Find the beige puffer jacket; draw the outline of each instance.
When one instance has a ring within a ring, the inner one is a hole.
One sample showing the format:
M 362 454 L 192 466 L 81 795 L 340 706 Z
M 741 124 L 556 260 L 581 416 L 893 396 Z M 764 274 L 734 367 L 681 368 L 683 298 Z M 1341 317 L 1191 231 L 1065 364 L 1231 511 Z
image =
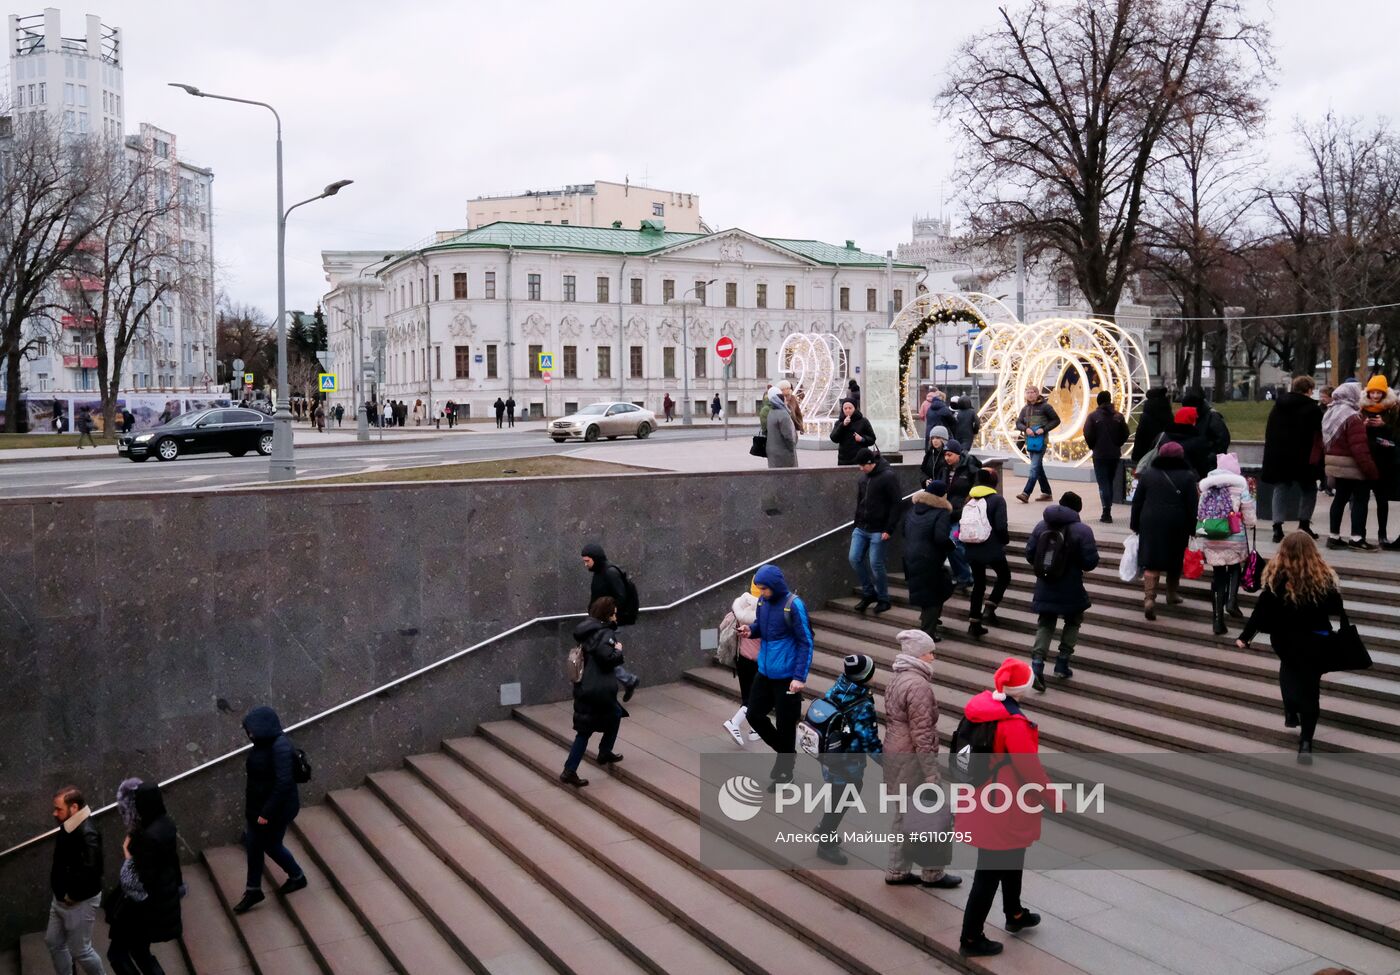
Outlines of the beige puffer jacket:
M 894 786 L 903 785 L 910 788 L 925 783 L 939 783 L 941 779 L 937 763 L 939 744 L 937 729 L 939 712 L 932 682 L 933 670 L 930 664 L 914 656 L 898 654 L 893 665 L 894 675 L 885 692 L 887 727 L 883 748 L 887 780 Z

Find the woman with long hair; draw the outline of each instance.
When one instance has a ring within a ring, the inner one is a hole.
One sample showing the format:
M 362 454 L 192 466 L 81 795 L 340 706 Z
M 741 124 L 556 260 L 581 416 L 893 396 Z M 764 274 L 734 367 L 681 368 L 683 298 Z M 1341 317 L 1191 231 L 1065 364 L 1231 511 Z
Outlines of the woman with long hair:
M 1345 614 L 1338 578 L 1334 570 L 1325 562 L 1312 538 L 1301 530 L 1287 535 L 1264 571 L 1258 601 L 1235 645 L 1246 650 L 1258 632 L 1269 632 L 1273 649 L 1280 661 L 1279 681 L 1285 716 L 1285 727 L 1300 729 L 1298 761 L 1305 764 L 1311 763 L 1314 733 L 1320 710 L 1320 680 L 1327 667 L 1324 642 L 1333 629 L 1332 620 Z

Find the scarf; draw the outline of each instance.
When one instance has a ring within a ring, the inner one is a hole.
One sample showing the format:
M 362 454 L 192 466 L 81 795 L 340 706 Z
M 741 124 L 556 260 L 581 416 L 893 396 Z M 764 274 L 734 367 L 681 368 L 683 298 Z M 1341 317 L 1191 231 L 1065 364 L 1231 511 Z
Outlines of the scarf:
M 904 671 L 915 671 L 927 681 L 932 682 L 934 675 L 932 665 L 917 657 L 901 653 L 896 655 L 891 669 L 896 673 Z
M 1322 426 L 1324 444 L 1330 446 L 1350 418 L 1358 415 L 1358 405 L 1361 399 L 1359 383 L 1349 382 L 1337 387 L 1333 394 L 1333 402 L 1324 414 Z

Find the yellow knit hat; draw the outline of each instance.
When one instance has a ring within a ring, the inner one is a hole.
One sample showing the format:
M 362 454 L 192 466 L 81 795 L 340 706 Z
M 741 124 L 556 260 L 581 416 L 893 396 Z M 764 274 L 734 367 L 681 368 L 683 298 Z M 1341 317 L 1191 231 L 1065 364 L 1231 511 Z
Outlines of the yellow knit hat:
M 1389 391 L 1388 383 L 1384 375 L 1378 374 L 1371 377 L 1366 386 L 1366 392 L 1379 391 L 1384 393 Z

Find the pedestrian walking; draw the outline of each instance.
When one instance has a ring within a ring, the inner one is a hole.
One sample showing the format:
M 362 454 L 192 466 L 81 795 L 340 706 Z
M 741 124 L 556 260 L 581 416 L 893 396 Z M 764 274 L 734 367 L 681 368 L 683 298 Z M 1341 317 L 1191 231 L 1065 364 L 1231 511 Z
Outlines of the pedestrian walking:
M 1397 493 L 1397 435 L 1397 420 L 1400 416 L 1400 406 L 1395 393 L 1389 387 L 1385 376 L 1377 374 L 1368 381 L 1361 412 L 1366 429 L 1368 442 L 1379 475 L 1372 488 L 1377 514 L 1377 544 L 1388 549 L 1393 545 L 1388 533 L 1389 503 Z
M 757 586 L 751 586 L 751 590 L 736 598 L 729 613 L 721 626 L 722 631 L 731 625 L 735 631 L 737 644 L 734 662 L 735 674 L 739 684 L 741 704 L 732 717 L 723 723 L 726 730 L 740 747 L 746 747 L 748 742 L 760 740 L 758 733 L 750 728 L 746 737 L 740 726 L 747 721 L 747 704 L 758 669 L 757 661 L 761 642 L 754 636 L 737 636 L 739 628 L 746 626 L 752 628 L 755 621 L 758 602 Z
M 952 516 L 954 528 L 952 550 L 949 554 L 949 565 L 956 591 L 963 595 L 969 591 L 973 581 L 971 569 L 965 557 L 965 551 L 958 529 L 963 509 L 972 489 L 976 484 L 976 475 L 981 469 L 981 464 L 967 452 L 963 444 L 954 438 L 945 443 L 940 477 L 947 484 L 947 496 L 952 508 Z
M 316 404 L 314 417 L 317 430 L 323 434 L 327 432 L 326 411 L 324 403 L 319 402 Z
M 1362 395 L 1360 385 L 1354 381 L 1343 383 L 1334 390 L 1332 406 L 1325 412 L 1322 422 L 1322 433 L 1325 444 L 1325 473 L 1333 484 L 1335 493 L 1330 510 L 1329 538 L 1327 544 L 1328 549 L 1349 548 L 1362 551 L 1376 551 L 1376 546 L 1365 540 L 1369 498 L 1380 475 L 1372 454 L 1364 420 L 1359 411 Z M 1341 535 L 1342 517 L 1349 503 L 1351 507 L 1350 537 L 1344 540 Z
M 1135 469 L 1142 457 L 1158 445 L 1159 440 L 1166 432 L 1173 422 L 1173 413 L 1167 389 L 1163 387 L 1154 387 L 1147 391 L 1134 436 L 1134 444 L 1129 460 Z
M 1044 470 L 1044 459 L 1049 443 L 1049 435 L 1062 421 L 1037 385 L 1027 385 L 1024 392 L 1025 402 L 1018 414 L 1015 425 L 1022 438 L 1022 445 L 1030 460 L 1030 470 L 1025 489 L 1017 496 L 1018 502 L 1027 503 L 1038 483 L 1041 491 L 1037 501 L 1053 501 L 1050 484 Z
M 907 629 L 895 634 L 900 648 L 892 664 L 893 676 L 885 688 L 884 703 L 887 724 L 881 757 L 888 791 L 911 797 L 920 786 L 943 784 L 938 762 L 939 744 L 937 729 L 939 711 L 934 688 L 935 643 L 923 629 Z M 963 879 L 944 870 L 951 858 L 951 843 L 931 843 L 915 840 L 908 829 L 912 807 L 907 799 L 905 806 L 897 810 L 889 832 L 906 838 L 891 843 L 889 860 L 884 880 L 887 885 L 918 885 L 939 889 L 955 889 Z M 916 877 L 910 868 L 916 864 L 922 869 Z
M 129 408 L 123 407 L 120 412 L 121 422 L 122 423 L 121 430 L 122 434 L 129 434 L 134 428 L 136 420 L 134 415 Z
M 929 439 L 935 427 L 941 426 L 950 431 L 956 424 L 956 417 L 946 401 L 940 389 L 933 388 L 926 395 L 919 412 L 919 418 L 924 421 L 925 441 Z
M 305 874 L 293 855 L 284 845 L 285 833 L 301 808 L 297 780 L 298 754 L 293 742 L 284 732 L 279 717 L 271 707 L 259 706 L 250 710 L 243 720 L 243 728 L 252 745 L 245 762 L 246 778 L 244 807 L 245 827 L 244 841 L 247 857 L 245 892 L 233 909 L 235 914 L 245 913 L 266 899 L 261 888 L 265 857 L 271 859 L 288 877 L 278 890 L 284 896 L 307 887 Z
M 1215 456 L 1229 451 L 1231 435 L 1224 417 L 1212 408 L 1200 387 L 1191 387 L 1184 392 L 1181 400 L 1183 407 L 1195 409 L 1197 414 L 1196 425 L 1197 431 L 1205 441 L 1208 454 L 1207 463 L 1207 473 L 1215 467 Z
M 1184 601 L 1178 591 L 1185 553 L 1196 526 L 1197 502 L 1197 478 L 1179 442 L 1162 443 L 1152 463 L 1140 474 L 1130 513 L 1130 529 L 1138 538 L 1138 563 L 1143 573 L 1143 613 L 1148 621 L 1156 619 L 1155 605 L 1163 572 L 1166 578 L 1165 594 L 1167 605 L 1178 605 Z
M 876 451 L 868 447 L 860 449 L 855 459 L 862 473 L 858 481 L 854 524 L 848 560 L 860 583 L 862 595 L 856 606 L 857 612 L 863 612 L 873 604 L 875 613 L 882 613 L 891 608 L 885 562 L 886 545 L 898 526 L 901 496 L 898 476 L 887 461 Z
M 457 416 L 457 405 L 454 400 L 449 399 L 446 403 L 439 419 L 439 429 L 441 425 L 441 419 L 446 418 L 449 430 L 455 428 Z
M 589 607 L 605 595 L 613 599 L 622 621 L 617 625 L 631 625 L 636 622 L 634 614 L 637 608 L 630 596 L 627 576 L 620 567 L 610 562 L 601 544 L 592 541 L 582 547 L 581 554 L 583 565 L 591 573 Z M 639 684 L 639 678 L 619 663 L 616 668 L 616 677 L 625 690 L 623 700 L 629 702 Z
M 1283 518 L 1292 488 L 1299 491 L 1298 515 L 1299 529 L 1316 538 L 1310 526 L 1317 498 L 1319 480 L 1323 475 L 1324 446 L 1322 438 L 1322 409 L 1312 397 L 1315 384 L 1311 376 L 1301 375 L 1293 378 L 1290 390 L 1277 398 L 1267 417 L 1261 476 L 1261 480 L 1272 487 L 1271 499 L 1273 542 L 1278 543 L 1284 539 Z
M 812 660 L 814 642 L 807 610 L 801 598 L 791 592 L 779 567 L 768 563 L 760 568 L 753 579 L 760 596 L 754 623 L 739 629 L 740 637 L 757 637 L 760 641 L 757 676 L 752 687 L 746 716 L 750 726 L 776 754 L 769 791 L 775 791 L 777 783 L 791 782 L 793 776 L 796 726 L 801 712 L 801 693 L 806 684 Z M 769 717 L 770 712 L 776 712 L 776 725 Z
M 1181 445 L 1187 462 L 1196 473 L 1198 479 L 1207 476 L 1214 467 L 1213 454 L 1206 439 L 1200 433 L 1197 424 L 1197 410 L 1191 407 L 1182 407 L 1175 412 L 1173 422 L 1162 439 L 1163 443 L 1174 442 Z
M 159 416 L 158 421 L 158 425 L 164 425 L 170 422 L 174 417 L 175 413 L 171 403 L 167 402 L 165 408 Z
M 675 403 L 669 392 L 665 394 L 663 401 L 663 412 L 666 422 L 672 422 L 674 418 L 674 411 Z
M 1286 728 L 1299 727 L 1298 760 L 1304 764 L 1311 763 L 1315 730 L 1320 712 L 1320 680 L 1332 659 L 1333 620 L 1345 624 L 1345 610 L 1336 573 L 1325 562 L 1310 535 L 1296 531 L 1285 538 L 1263 572 L 1261 589 L 1253 610 L 1235 645 L 1246 650 L 1259 632 L 1269 633 L 1273 650 L 1280 660 L 1279 681 Z
M 84 407 L 78 413 L 76 425 L 79 436 L 77 447 L 82 450 L 85 439 L 93 448 L 97 448 L 92 435 L 94 427 L 94 422 L 90 408 Z
M 382 416 L 383 426 L 386 427 L 392 426 L 394 422 L 394 409 L 392 401 L 386 400 L 383 407 Z
M 863 653 L 844 656 L 843 671 L 822 699 L 834 706 L 845 718 L 848 728 L 844 752 L 824 754 L 820 762 L 823 780 L 833 786 L 833 793 L 839 797 L 851 786 L 858 792 L 862 788 L 867 755 L 880 756 L 881 748 L 873 693 L 869 685 L 876 669 L 873 658 Z M 840 866 L 848 864 L 848 858 L 840 848 L 839 826 L 848 808 L 844 803 L 833 802 L 822 815 L 816 830 L 818 837 L 817 855 L 820 860 Z
M 493 405 L 497 427 L 499 429 L 503 428 L 506 406 L 504 400 L 498 396 Z M 449 426 L 451 425 L 449 420 Z
M 801 399 L 797 396 L 790 381 L 782 379 L 778 384 L 778 388 L 781 393 L 785 405 L 792 419 L 795 437 L 800 437 L 805 428 Z
M 941 611 L 954 590 L 945 562 L 952 549 L 952 507 L 946 497 L 946 485 L 941 481 L 934 481 L 926 489 L 915 493 L 912 498 L 912 506 L 903 518 L 903 562 L 911 603 L 920 608 L 920 628 L 935 641 L 940 639 Z M 866 603 L 864 597 L 856 609 L 862 609 Z M 878 603 L 875 611 L 881 612 Z
M 1212 627 L 1216 636 L 1226 633 L 1225 615 L 1240 619 L 1243 615 L 1237 603 L 1243 564 L 1250 551 L 1249 532 L 1256 524 L 1255 503 L 1234 453 L 1216 454 L 1217 466 L 1199 485 L 1200 495 L 1197 511 L 1197 535 L 1200 539 L 1204 562 L 1212 571 Z
M 712 422 L 719 420 L 722 408 L 720 397 L 716 393 L 710 404 L 710 411 Z
M 1101 503 L 1100 523 L 1110 524 L 1114 521 L 1111 512 L 1123 446 L 1129 438 L 1129 430 L 1125 417 L 1115 408 L 1110 391 L 1102 390 L 1097 395 L 1097 408 L 1086 418 L 1083 429 L 1083 437 L 1090 451 Z
M 1005 547 L 1010 541 L 1007 504 L 1005 500 L 997 491 L 997 472 L 984 468 L 977 471 L 976 482 L 963 509 L 959 523 L 959 534 L 972 575 L 972 585 L 969 609 L 969 634 L 974 637 L 986 635 L 988 626 L 1000 624 L 995 612 L 1003 598 L 1012 576 L 1006 557 Z M 990 598 L 985 599 L 988 570 L 996 575 Z
M 952 439 L 956 439 L 970 451 L 981 428 L 981 421 L 969 397 L 963 396 L 958 399 L 954 417 L 954 425 L 950 429 Z
M 183 887 L 177 826 L 166 810 L 159 785 L 133 778 L 122 781 L 117 794 L 117 806 L 126 829 L 119 888 L 103 900 L 110 927 L 107 957 L 117 975 L 164 975 L 163 968 L 149 951 L 152 944 L 177 940 L 182 934 L 181 897 Z
M 775 388 L 770 391 L 768 400 L 770 407 L 765 423 L 767 468 L 794 468 L 798 466 L 796 450 L 797 436 L 796 424 L 780 388 Z
M 1099 554 L 1093 532 L 1080 518 L 1083 502 L 1075 492 L 1065 492 L 1057 503 L 1049 506 L 1028 539 L 1025 555 L 1037 575 L 1031 608 L 1038 616 L 1031 666 L 1035 691 L 1044 692 L 1043 668 L 1057 624 L 1063 619 L 1063 628 L 1054 670 L 1056 676 L 1063 679 L 1073 677 L 1069 663 L 1075 649 L 1084 614 L 1091 605 L 1082 575 L 1098 566 Z
M 584 655 L 583 677 L 573 687 L 574 704 L 573 725 L 575 737 L 559 780 L 578 789 L 589 784 L 577 774 L 592 734 L 601 734 L 597 762 L 604 767 L 622 760 L 623 756 L 614 750 L 621 720 L 629 714 L 617 699 L 619 683 L 616 671 L 623 663 L 623 645 L 617 638 L 617 603 L 610 595 L 596 598 L 590 605 L 588 617 L 574 628 L 573 639 Z
M 507 426 L 512 429 L 515 425 L 515 418 L 516 402 L 511 394 L 505 402 L 507 421 Z
M 831 441 L 837 444 L 837 466 L 850 466 L 856 464 L 856 455 L 862 448 L 875 446 L 876 436 L 869 420 L 860 413 L 857 404 L 846 398 L 841 405 L 841 418 L 834 423 L 830 436 Z
M 994 674 L 994 690 L 980 692 L 967 703 L 963 716 L 968 726 L 996 722 L 989 779 L 974 796 L 973 809 L 959 816 L 958 831 L 969 834 L 971 844 L 978 849 L 977 866 L 967 899 L 960 937 L 960 953 L 965 956 L 989 956 L 1001 953 L 1003 945 L 986 937 L 984 924 L 1000 887 L 1005 930 L 1013 934 L 1040 924 L 1041 916 L 1023 906 L 1021 898 L 1025 851 L 1041 837 L 1041 813 L 1038 808 L 1016 801 L 993 806 L 985 789 L 997 784 L 1011 796 L 1027 794 L 1026 785 L 1048 785 L 1048 779 L 1038 756 L 1039 735 L 1037 726 L 1024 715 L 1017 699 L 1033 686 L 1033 672 L 1024 662 L 1008 656 Z
M 861 404 L 861 389 L 857 381 L 853 378 L 848 381 L 846 399 L 850 400 L 855 406 L 858 411 Z
M 343 427 L 343 420 L 345 413 L 345 408 L 343 404 L 337 404 L 334 413 L 336 423 L 338 428 Z
M 51 901 L 45 940 L 56 973 L 68 975 L 76 970 L 84 975 L 103 975 L 104 969 L 100 956 L 91 943 L 96 914 L 103 892 L 103 854 L 102 837 L 91 820 L 91 812 L 81 792 L 75 786 L 66 786 L 53 794 L 52 815 L 57 825 L 50 875 Z
M 412 410 L 415 426 L 421 426 L 426 413 L 426 408 L 421 399 L 416 399 Z

